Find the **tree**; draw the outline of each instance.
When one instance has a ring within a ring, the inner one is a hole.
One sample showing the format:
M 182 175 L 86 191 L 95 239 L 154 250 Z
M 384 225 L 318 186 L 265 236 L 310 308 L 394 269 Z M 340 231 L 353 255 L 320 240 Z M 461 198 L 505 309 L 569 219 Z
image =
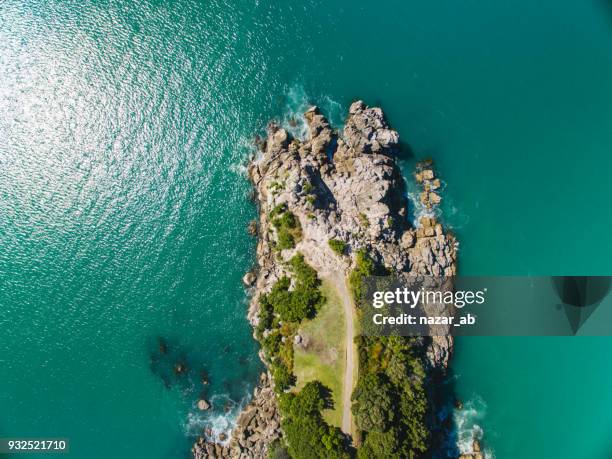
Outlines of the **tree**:
M 282 421 L 282 428 L 287 442 L 289 455 L 294 459 L 318 459 L 322 458 L 339 459 L 349 459 L 344 447 L 344 439 L 339 429 L 328 425 L 321 416 L 320 412 L 324 404 L 324 388 L 318 381 L 308 382 L 299 393 L 285 393 L 280 396 L 280 409 L 283 414 Z
M 391 390 L 391 386 L 381 374 L 369 374 L 360 378 L 352 397 L 353 402 L 352 411 L 357 425 L 361 430 L 385 432 L 394 418 L 392 406 Z
M 373 431 L 368 433 L 362 445 L 358 450 L 357 459 L 401 459 L 407 456 L 405 454 L 401 449 L 398 432 L 394 429 L 389 430 L 391 431 L 383 432 L 379 432 Z
M 289 262 L 289 266 L 293 274 L 294 281 L 294 286 L 293 290 L 289 290 L 291 283 L 290 279 L 285 276 L 279 279 L 273 287 L 266 299 L 273 307 L 274 311 L 279 314 L 283 321 L 294 322 L 299 322 L 306 318 L 310 318 L 314 316 L 317 309 L 324 299 L 319 289 L 320 281 L 317 276 L 317 272 L 305 262 L 303 255 L 298 253 Z

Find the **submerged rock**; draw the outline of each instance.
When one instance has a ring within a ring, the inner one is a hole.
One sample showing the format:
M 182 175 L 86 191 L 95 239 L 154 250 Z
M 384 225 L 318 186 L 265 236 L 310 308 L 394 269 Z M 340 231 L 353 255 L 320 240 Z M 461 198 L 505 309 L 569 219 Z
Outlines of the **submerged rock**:
M 158 349 L 160 354 L 163 355 L 167 354 L 168 349 L 166 341 L 162 338 L 160 338 L 162 337 L 158 338 Z
M 248 225 L 247 230 L 248 234 L 255 236 L 257 233 L 257 221 L 255 220 L 251 220 Z
M 186 372 L 187 374 L 187 365 L 183 362 L 177 362 L 174 367 L 174 373 L 177 375 L 184 375 Z

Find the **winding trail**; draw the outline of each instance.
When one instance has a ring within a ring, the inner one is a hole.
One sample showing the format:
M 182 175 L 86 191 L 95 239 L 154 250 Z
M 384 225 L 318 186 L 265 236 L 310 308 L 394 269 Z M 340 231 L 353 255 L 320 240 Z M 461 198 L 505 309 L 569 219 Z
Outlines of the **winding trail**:
M 355 329 L 354 324 L 354 309 L 352 299 L 346 284 L 346 278 L 344 273 L 338 271 L 332 274 L 331 278 L 336 288 L 344 309 L 346 329 L 345 336 L 345 350 L 346 362 L 343 380 L 342 407 L 342 421 L 341 430 L 348 435 L 352 434 L 352 426 L 351 397 L 354 386 L 357 367 L 356 355 L 357 355 L 354 342 Z

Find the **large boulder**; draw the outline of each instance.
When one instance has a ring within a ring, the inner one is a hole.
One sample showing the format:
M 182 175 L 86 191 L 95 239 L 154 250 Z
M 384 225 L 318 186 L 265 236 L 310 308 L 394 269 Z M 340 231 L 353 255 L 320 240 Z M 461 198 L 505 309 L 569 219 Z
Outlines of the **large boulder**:
M 257 277 L 255 273 L 251 271 L 249 272 L 248 272 L 243 276 L 242 280 L 245 285 L 245 286 L 250 287 L 254 285 L 257 279 Z

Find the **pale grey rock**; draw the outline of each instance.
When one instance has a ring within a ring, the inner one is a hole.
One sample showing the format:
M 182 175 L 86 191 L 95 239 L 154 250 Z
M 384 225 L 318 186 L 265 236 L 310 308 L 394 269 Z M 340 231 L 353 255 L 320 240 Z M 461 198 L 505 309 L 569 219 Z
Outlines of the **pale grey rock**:
M 256 273 L 252 272 L 248 272 L 243 276 L 242 280 L 245 285 L 245 286 L 250 287 L 254 285 L 257 279 Z
M 208 410 L 210 408 L 210 404 L 205 400 L 204 399 L 200 399 L 198 402 L 198 409 L 202 411 Z

